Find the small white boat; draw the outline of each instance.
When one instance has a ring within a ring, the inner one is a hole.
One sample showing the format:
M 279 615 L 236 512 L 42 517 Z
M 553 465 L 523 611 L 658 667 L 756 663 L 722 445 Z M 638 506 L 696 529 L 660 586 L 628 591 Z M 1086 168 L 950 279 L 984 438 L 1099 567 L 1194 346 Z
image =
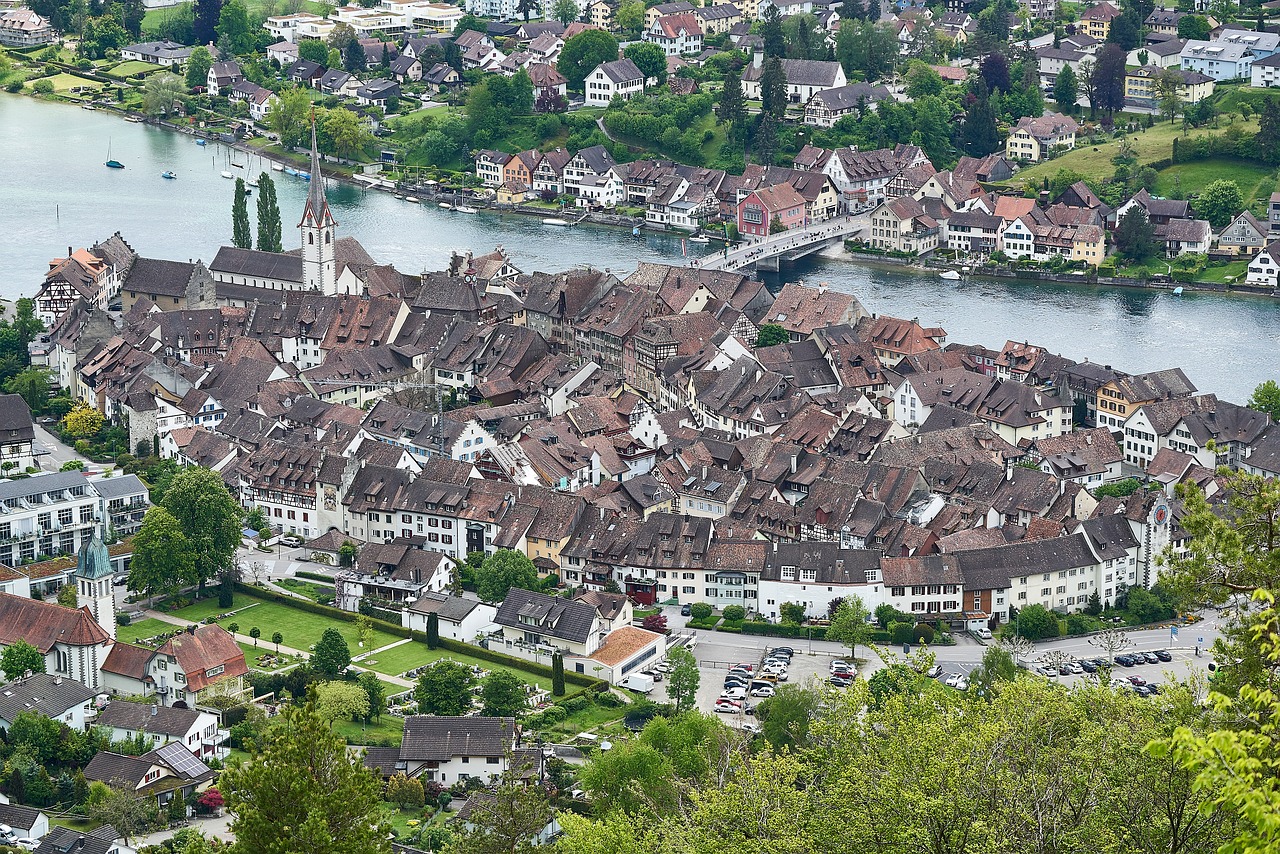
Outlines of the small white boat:
M 565 226 L 569 225 L 569 221 L 559 218 L 544 218 L 540 221 L 545 225 L 552 226 Z
M 438 205 L 440 209 L 451 210 L 453 206 L 446 202 L 442 202 Z
M 953 281 L 961 279 L 961 274 L 954 270 L 947 270 L 940 273 L 940 277 L 945 280 Z
M 478 210 L 472 207 L 463 205 L 465 206 L 459 206 L 453 209 L 457 212 L 467 214 L 477 214 Z
M 126 121 L 132 123 L 140 123 L 143 121 L 141 117 L 131 115 L 126 117 Z
M 405 196 L 404 199 L 405 201 L 416 204 L 420 202 L 416 197 L 412 196 Z
M 91 111 L 95 111 L 96 107 L 91 104 L 83 104 L 82 109 Z
M 244 164 L 240 163 L 232 162 L 231 165 L 235 168 L 244 168 Z
M 249 179 L 245 181 L 248 188 L 258 188 L 259 185 L 257 179 Z
M 1180 286 L 1173 289 L 1172 293 L 1176 296 L 1181 296 L 1185 290 Z
M 284 166 L 278 163 L 274 163 L 270 164 L 273 171 L 282 172 L 284 171 Z
M 709 238 L 705 236 L 696 236 L 688 238 L 690 243 L 706 244 L 710 242 Z
M 220 173 L 222 178 L 229 179 L 233 179 L 234 177 L 232 173 L 228 171 L 224 170 Z
M 405 197 L 401 194 L 395 194 L 395 198 L 399 200 L 403 200 Z

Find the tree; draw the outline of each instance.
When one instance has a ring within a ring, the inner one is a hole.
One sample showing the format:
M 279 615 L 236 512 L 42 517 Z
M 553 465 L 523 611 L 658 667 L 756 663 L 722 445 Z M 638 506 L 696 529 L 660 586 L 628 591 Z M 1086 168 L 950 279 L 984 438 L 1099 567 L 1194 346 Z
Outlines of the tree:
M 640 0 L 623 0 L 617 7 L 614 17 L 616 27 L 630 38 L 638 38 L 644 25 L 645 11 L 645 4 Z
M 805 605 L 801 603 L 784 602 L 779 607 L 779 615 L 783 624 L 800 625 L 806 620 L 807 614 Z
M 358 39 L 351 39 L 343 50 L 343 67 L 347 72 L 354 74 L 367 68 L 367 59 L 365 50 Z
M 986 649 L 980 666 L 970 672 L 970 687 L 979 695 L 989 699 L 1002 683 L 1013 682 L 1018 676 L 1018 667 L 1011 653 L 1006 649 L 999 646 L 991 646 Z
M 1270 414 L 1274 421 L 1280 422 L 1280 385 L 1274 380 L 1267 380 L 1255 387 L 1246 407 Z
M 667 617 L 659 612 L 645 617 L 642 622 L 642 626 L 645 630 L 661 634 L 667 633 Z
M 481 600 L 488 602 L 499 602 L 505 598 L 510 588 L 515 587 L 534 591 L 538 584 L 537 570 L 526 555 L 510 549 L 500 549 L 486 559 L 476 573 L 475 581 L 477 594 Z
M 1086 607 L 1083 609 L 1085 614 L 1096 617 L 1102 613 L 1103 607 L 1099 593 L 1096 588 L 1090 595 Z
M 1065 65 L 1055 79 L 1053 91 L 1054 98 L 1060 110 L 1070 113 L 1075 112 L 1079 95 L 1079 87 L 1075 72 L 1070 65 Z
M 345 540 L 339 548 L 338 552 L 339 560 L 339 565 L 344 568 L 353 566 L 357 555 L 357 546 L 349 540 Z
M 283 634 L 279 631 L 274 631 L 271 637 L 271 641 L 275 646 L 277 655 L 279 653 L 279 645 L 283 642 L 284 638 Z
M 545 789 L 535 782 L 528 782 L 518 773 L 508 772 L 482 796 L 473 796 L 467 822 L 454 842 L 451 850 L 457 854 L 530 854 L 543 848 L 537 840 L 554 815 Z
M 869 614 L 858 596 L 851 595 L 844 598 L 827 628 L 826 638 L 851 647 L 852 655 L 856 668 L 857 646 L 870 643 L 872 628 L 868 620 Z
M 684 647 L 678 647 L 668 653 L 668 662 L 673 666 L 667 675 L 668 683 L 668 697 L 675 702 L 677 714 L 693 707 L 695 702 L 700 679 L 697 662 L 692 652 Z
M 562 654 L 557 652 L 553 655 L 552 662 L 552 695 L 557 697 L 564 696 L 565 692 L 564 664 Z
M 439 633 L 439 621 L 438 614 L 433 612 L 428 615 L 426 630 L 426 642 L 428 649 L 436 649 L 439 645 L 440 640 Z
M 251 28 L 246 7 L 238 0 L 233 0 L 223 6 L 219 15 L 217 30 L 218 44 L 232 54 L 241 55 L 251 53 L 254 49 L 256 41 L 255 31 Z
M 128 844 L 130 839 L 149 826 L 156 820 L 158 813 L 156 801 L 153 797 L 137 790 L 135 786 L 120 780 L 112 780 L 109 786 L 97 781 L 91 784 L 87 808 L 88 816 L 96 822 L 112 825 Z
M 552 12 L 552 17 L 566 27 L 578 19 L 580 12 L 576 2 L 573 0 L 556 0 Z
M 1259 132 L 1255 135 L 1252 149 L 1257 157 L 1264 162 L 1272 165 L 1280 164 L 1280 103 L 1273 99 L 1266 99 L 1259 114 Z
M 1141 35 L 1142 19 L 1131 10 L 1127 10 L 1120 15 L 1113 19 L 1108 29 L 1107 42 L 1125 52 L 1135 49 L 1141 43 Z
M 980 73 L 989 93 L 998 92 L 1007 93 L 1011 91 L 1010 76 L 1008 62 L 1003 53 L 997 51 L 989 54 L 983 58 L 980 67 Z
M 311 661 L 312 667 L 331 679 L 339 678 L 350 664 L 351 658 L 348 643 L 334 627 L 328 627 L 324 631 L 320 640 L 316 645 Z
M 1018 614 L 1017 631 L 1021 636 L 1033 641 L 1056 637 L 1060 635 L 1060 628 L 1057 616 L 1039 604 L 1031 604 L 1021 609 Z
M 1115 233 L 1115 242 L 1121 256 L 1130 261 L 1141 263 L 1155 256 L 1157 251 L 1154 227 L 1150 223 L 1145 210 L 1138 206 L 1134 206 L 1121 218 Z
M 143 111 L 149 116 L 167 116 L 175 112 L 175 104 L 183 100 L 186 93 L 183 79 L 174 74 L 165 72 L 151 75 L 147 78 L 143 88 Z
M 133 541 L 133 557 L 130 563 L 127 588 L 134 593 L 146 592 L 148 596 L 172 593 L 184 586 L 197 583 L 199 579 L 196 569 L 196 555 L 178 520 L 162 506 L 152 506 L 145 513 L 142 524 Z
M 22 639 L 18 639 L 0 651 L 0 669 L 3 673 L 6 681 L 11 681 L 20 677 L 27 672 L 36 673 L 44 673 L 46 664 L 44 656 L 33 646 Z
M 64 607 L 73 608 L 77 606 L 78 597 L 75 584 L 64 584 L 59 588 L 56 599 L 58 604 Z
M 758 118 L 757 126 L 752 138 L 752 157 L 758 163 L 766 166 L 775 165 L 776 154 L 778 145 L 777 136 L 777 130 L 778 120 L 770 113 L 764 110 Z M 778 217 L 774 216 L 769 229 L 770 234 L 785 230 Z
M 1235 181 L 1220 179 L 1211 182 L 1203 188 L 1194 203 L 1195 212 L 1208 221 L 1216 230 L 1225 227 L 1245 206 L 1239 186 Z
M 389 802 L 397 804 L 403 811 L 412 808 L 421 808 L 425 802 L 424 788 L 421 781 L 417 778 L 409 778 L 402 772 L 397 772 L 387 783 L 385 798 Z
M 371 618 L 365 614 L 360 614 L 356 616 L 354 623 L 356 627 L 357 633 L 358 646 L 363 649 L 367 649 L 371 648 L 374 635 L 374 630 Z
M 283 146 L 292 147 L 302 144 L 307 134 L 311 102 L 306 90 L 301 88 L 282 89 L 268 108 L 267 117 L 268 127 L 280 137 Z M 303 40 L 302 45 L 322 43 L 313 40 Z
M 483 703 L 482 715 L 492 717 L 522 717 L 528 710 L 526 683 L 509 671 L 495 670 L 482 680 L 480 697 Z
M 471 690 L 475 680 L 471 668 L 453 661 L 441 660 L 422 671 L 419 675 L 414 689 L 419 713 L 441 716 L 460 716 L 471 709 Z
M 1155 82 L 1155 89 L 1161 115 L 1166 118 L 1172 123 L 1183 107 L 1181 92 L 1183 81 L 1178 71 L 1170 68 L 1162 70 Z
M 763 112 L 780 119 L 784 115 L 788 101 L 786 77 L 780 59 L 775 56 L 771 56 L 765 62 L 760 78 L 760 87 Z
M 206 86 L 209 71 L 212 64 L 212 57 L 208 49 L 203 46 L 197 46 L 187 61 L 185 76 L 185 82 L 188 89 L 193 89 Z
M 381 784 L 358 756 L 350 756 L 343 738 L 332 732 L 311 698 L 303 706 L 285 706 L 279 724 L 268 730 L 262 751 L 255 751 L 253 761 L 232 765 L 223 771 L 219 784 L 233 818 L 229 828 L 235 839 L 229 854 L 288 854 L 304 850 L 310 854 L 389 854 L 389 828 L 380 814 Z
M 746 117 L 746 111 L 741 82 L 741 76 L 731 69 L 725 73 L 723 87 L 715 109 L 716 115 L 719 122 L 728 126 L 737 139 L 741 142 L 741 135 Z
M 73 408 L 63 417 L 62 422 L 63 429 L 71 436 L 77 438 L 84 438 L 97 435 L 105 422 L 105 418 L 102 413 L 82 401 L 77 401 Z
M 372 134 L 361 119 L 351 111 L 341 107 L 329 111 L 325 116 L 324 123 L 325 134 L 332 142 L 333 150 L 339 158 L 351 160 L 363 155 L 366 148 L 373 140 Z
M 613 36 L 606 32 L 598 30 L 586 30 L 566 40 L 557 63 L 557 70 L 566 77 L 568 88 L 578 91 L 582 90 L 586 76 L 601 63 L 615 61 L 618 56 L 618 42 Z
M 257 646 L 257 640 L 261 637 L 262 633 L 260 629 L 256 626 L 251 627 L 249 634 L 254 641 L 255 649 Z
M 770 3 L 763 14 L 760 34 L 763 44 L 762 50 L 766 58 L 783 58 L 786 54 L 785 36 L 783 32 L 781 16 L 775 4 Z
M 247 195 L 246 184 L 242 178 L 236 178 L 232 215 L 233 233 L 233 243 L 237 248 L 252 249 L 252 234 L 247 205 Z
M 980 80 L 976 85 L 977 90 L 975 94 L 976 100 L 969 109 L 962 127 L 962 146 L 966 154 L 975 157 L 983 157 L 998 150 L 1000 146 L 994 111 L 991 107 L 986 86 Z
M 218 37 L 217 28 L 223 4 L 221 0 L 194 0 L 193 37 L 198 44 L 208 44 L 214 42 Z
M 258 180 L 257 219 L 257 250 L 267 252 L 282 252 L 282 222 L 274 182 L 268 172 L 262 172 Z
M 789 341 L 789 334 L 784 327 L 774 324 L 763 324 L 759 327 L 757 340 L 755 345 L 757 349 L 783 344 Z
M 201 586 L 210 578 L 230 570 L 234 567 L 235 552 L 241 537 L 242 509 L 227 489 L 220 475 L 206 468 L 192 466 L 181 470 L 173 479 L 161 503 L 178 521 L 196 555 L 196 570 Z
M 774 696 L 763 701 L 757 711 L 763 734 L 775 750 L 797 750 L 808 746 L 810 724 L 817 714 L 822 701 L 820 691 L 814 685 L 784 684 L 778 686 Z
M 1113 666 L 1115 662 L 1115 656 L 1133 644 L 1132 640 L 1128 633 L 1115 629 L 1109 629 L 1089 637 L 1089 643 L 1097 647 L 1108 655 L 1108 664 Z
M 666 55 L 662 47 L 652 42 L 642 42 L 631 43 L 623 52 L 624 57 L 632 60 L 639 69 L 645 76 L 646 80 L 656 78 L 659 85 L 665 84 L 667 75 L 667 64 Z
M 370 706 L 368 694 L 359 684 L 343 681 L 328 681 L 316 687 L 316 708 L 321 717 L 330 722 L 331 728 L 333 721 L 341 719 L 358 720 L 367 718 L 370 714 Z
M 906 92 L 909 98 L 915 100 L 930 95 L 941 95 L 943 91 L 943 82 L 939 73 L 927 64 L 918 61 L 913 62 L 906 75 Z
M 1110 114 L 1124 108 L 1124 83 L 1126 67 L 1126 50 L 1113 42 L 1105 45 L 1099 54 L 1093 70 L 1093 77 L 1091 103 L 1094 107 L 1102 109 Z
M 381 715 L 386 711 L 387 706 L 385 689 L 375 672 L 364 671 L 357 678 L 357 684 L 364 692 L 368 701 L 368 709 L 365 715 L 366 722 L 373 720 L 380 720 Z
M 4 388 L 8 393 L 21 395 L 30 410 L 37 413 L 43 411 L 48 404 L 49 398 L 50 375 L 47 368 L 32 367 L 21 371 L 5 381 Z
M 1177 35 L 1179 39 L 1209 41 L 1211 30 L 1208 20 L 1204 17 L 1197 15 L 1184 15 L 1179 19 L 1177 27 Z
M 321 65 L 328 65 L 329 47 L 326 42 L 316 39 L 308 39 L 300 42 L 298 46 L 299 57 Z

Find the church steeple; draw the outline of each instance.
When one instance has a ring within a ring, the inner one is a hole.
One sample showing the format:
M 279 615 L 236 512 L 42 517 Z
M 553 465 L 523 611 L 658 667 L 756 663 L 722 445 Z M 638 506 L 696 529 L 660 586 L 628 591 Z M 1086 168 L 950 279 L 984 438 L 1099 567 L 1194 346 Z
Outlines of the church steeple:
M 305 288 L 329 295 L 336 294 L 335 229 L 337 225 L 327 201 L 317 144 L 315 121 L 313 114 L 312 128 L 310 187 L 302 218 L 299 224 L 302 234 L 303 283 Z
M 114 600 L 112 589 L 113 571 L 109 552 L 99 531 L 95 528 L 91 538 L 82 544 L 77 561 L 77 607 L 88 607 L 95 620 L 113 639 L 116 635 Z

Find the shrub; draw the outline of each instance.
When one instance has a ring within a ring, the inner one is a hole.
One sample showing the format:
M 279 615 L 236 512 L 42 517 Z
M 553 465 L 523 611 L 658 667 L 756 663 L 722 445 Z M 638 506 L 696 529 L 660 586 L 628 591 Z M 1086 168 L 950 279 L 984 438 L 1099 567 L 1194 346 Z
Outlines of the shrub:
M 744 620 L 746 615 L 745 609 L 742 606 L 734 605 L 723 608 L 723 617 L 726 622 L 740 622 Z
M 55 90 L 52 81 L 46 79 L 42 79 L 37 81 L 33 84 L 33 88 L 36 93 L 42 95 L 47 95 L 52 94 Z
M 616 708 L 625 705 L 626 701 L 609 691 L 602 691 L 594 696 L 595 704 L 603 708 Z
M 917 643 L 921 643 L 928 644 L 933 642 L 936 633 L 933 627 L 927 624 L 919 624 L 914 627 L 911 635 L 915 638 Z
M 569 713 L 575 713 L 583 711 L 590 705 L 590 701 L 587 697 L 579 695 L 575 697 L 565 699 L 560 703 Z
M 116 618 L 117 625 L 122 626 L 129 626 L 131 623 L 131 616 L 127 613 L 119 613 Z
M 561 723 L 567 718 L 569 713 L 567 709 L 560 705 L 553 705 L 541 711 L 542 723 L 546 726 L 552 726 Z
M 710 604 L 704 603 L 695 603 L 691 605 L 690 613 L 693 619 L 698 620 L 705 620 L 711 617 L 714 613 L 714 609 Z

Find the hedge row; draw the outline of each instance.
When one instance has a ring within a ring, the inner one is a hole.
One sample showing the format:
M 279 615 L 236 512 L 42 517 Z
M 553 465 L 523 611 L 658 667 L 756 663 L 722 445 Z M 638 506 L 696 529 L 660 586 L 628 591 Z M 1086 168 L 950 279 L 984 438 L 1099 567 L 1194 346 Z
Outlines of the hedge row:
M 335 580 L 333 576 L 326 575 L 319 573 L 303 570 L 299 570 L 294 574 L 300 578 L 316 581 L 327 584 L 331 586 L 335 584 Z
M 454 652 L 538 675 L 550 679 L 552 674 L 552 667 L 447 638 L 439 638 L 439 647 Z M 237 591 L 259 598 L 285 605 L 332 619 L 353 623 L 358 614 L 332 607 L 320 605 L 308 599 L 296 599 L 271 590 L 236 582 Z M 426 644 L 426 633 L 411 630 L 398 624 L 371 618 L 373 628 L 401 638 L 408 638 Z M 565 681 L 594 691 L 604 690 L 608 686 L 604 681 L 565 669 Z
M 760 621 L 748 621 L 740 624 L 719 627 L 717 631 L 741 632 L 745 634 L 800 639 L 822 640 L 826 639 L 827 626 L 810 627 L 793 624 L 776 624 Z M 882 643 L 891 641 L 890 632 L 876 628 L 871 633 L 868 640 L 873 643 Z

